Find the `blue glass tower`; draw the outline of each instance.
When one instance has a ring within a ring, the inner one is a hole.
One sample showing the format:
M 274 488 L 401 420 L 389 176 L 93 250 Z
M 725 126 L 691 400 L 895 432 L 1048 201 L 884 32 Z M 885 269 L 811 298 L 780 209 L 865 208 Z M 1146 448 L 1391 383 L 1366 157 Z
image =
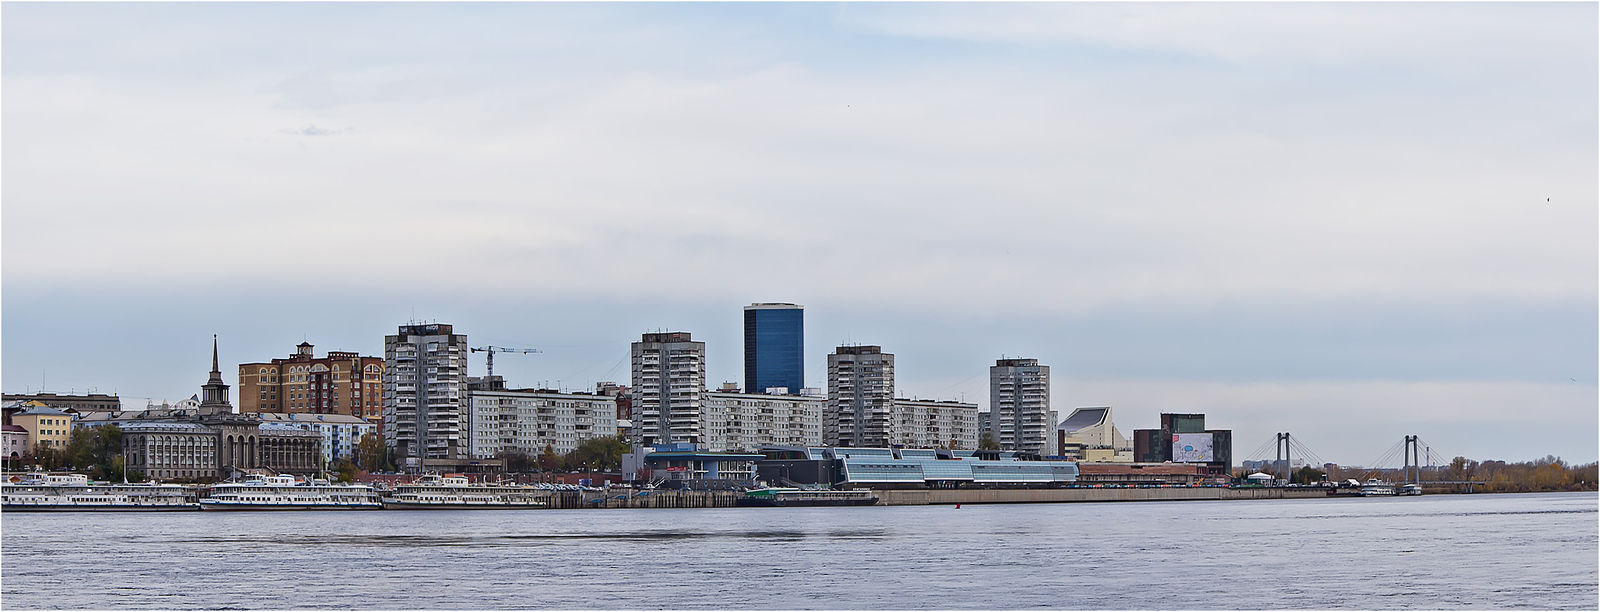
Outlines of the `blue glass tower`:
M 744 308 L 745 344 L 745 393 L 762 393 L 770 387 L 786 387 L 789 394 L 798 394 L 804 383 L 803 307 L 797 304 L 781 303 L 756 303 Z

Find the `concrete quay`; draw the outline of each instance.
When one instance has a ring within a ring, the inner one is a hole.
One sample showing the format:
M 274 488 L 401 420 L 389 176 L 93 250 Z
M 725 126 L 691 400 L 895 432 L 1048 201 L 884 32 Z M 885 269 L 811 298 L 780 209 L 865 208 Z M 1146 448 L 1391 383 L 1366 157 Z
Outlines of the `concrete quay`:
M 1168 488 L 1082 488 L 1060 489 L 941 489 L 919 490 L 876 490 L 880 505 L 936 505 L 1002 503 L 1046 503 L 1228 500 L 1326 498 L 1329 494 L 1323 489 L 1251 488 L 1237 489 L 1218 487 L 1172 487 Z

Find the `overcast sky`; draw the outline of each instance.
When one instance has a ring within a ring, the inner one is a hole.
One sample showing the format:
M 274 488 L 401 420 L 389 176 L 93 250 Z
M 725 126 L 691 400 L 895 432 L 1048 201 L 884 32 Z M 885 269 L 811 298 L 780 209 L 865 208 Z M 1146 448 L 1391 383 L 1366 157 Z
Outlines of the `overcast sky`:
M 211 333 L 219 334 L 226 378 L 237 385 L 235 364 L 287 356 L 299 342 L 381 356 L 383 336 L 411 319 L 452 323 L 471 343 L 543 349 L 496 360 L 512 385 L 581 388 L 628 377 L 627 348 L 643 331 L 683 330 L 708 343 L 708 382 L 742 381 L 742 305 L 783 300 L 806 305 L 806 381 L 825 387 L 825 355 L 842 342 L 878 344 L 895 356 L 903 396 L 974 401 L 987 410 L 987 368 L 1000 355 L 1036 357 L 1053 368 L 1054 408 L 1111 405 L 1120 430 L 1156 427 L 1159 412 L 1206 412 L 1208 427 L 1234 429 L 1236 460 L 1289 431 L 1326 461 L 1368 465 L 1407 434 L 1418 434 L 1438 455 L 1523 460 L 1554 454 L 1579 463 L 1597 460 L 1597 228 L 1600 222 L 1596 8 L 1595 4 L 1230 4 L 63 4 L 3 5 L 3 331 L 3 390 L 119 392 L 131 406 L 190 397 L 206 379 Z

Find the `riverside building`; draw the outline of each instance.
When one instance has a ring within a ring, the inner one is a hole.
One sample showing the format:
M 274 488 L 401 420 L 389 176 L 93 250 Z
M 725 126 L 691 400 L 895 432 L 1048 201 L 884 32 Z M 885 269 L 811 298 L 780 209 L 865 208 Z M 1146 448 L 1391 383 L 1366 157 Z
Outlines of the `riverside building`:
M 384 370 L 382 374 L 383 428 L 387 445 L 392 449 L 396 462 L 408 471 L 423 471 L 431 468 L 454 469 L 462 467 L 469 454 L 469 444 L 464 436 L 469 394 L 467 380 L 469 347 L 466 334 L 454 334 L 450 324 L 429 323 L 398 326 L 397 334 L 386 336 Z
M 1009 359 L 1001 358 L 990 369 L 990 407 L 989 418 L 993 420 L 986 429 L 991 431 L 994 440 L 1000 449 L 1040 455 L 1055 455 L 1054 417 L 1050 410 L 1050 367 L 1039 363 L 1037 359 Z
M 329 351 L 323 358 L 314 357 L 312 344 L 303 341 L 289 357 L 265 362 L 242 363 L 238 367 L 240 413 L 286 413 L 341 414 L 379 422 L 382 417 L 382 378 L 384 358 L 362 356 L 353 352 Z
M 692 340 L 689 332 L 644 333 L 640 342 L 631 343 L 633 426 L 636 432 L 636 442 L 645 446 L 682 443 L 697 444 L 704 442 L 702 395 L 705 391 L 705 343 Z
M 744 307 L 744 351 L 745 389 L 752 393 L 769 393 L 778 388 L 785 389 L 777 394 L 799 394 L 804 384 L 803 306 L 789 303 L 755 303 Z
M 941 448 L 972 451 L 977 448 L 979 437 L 979 410 L 976 404 L 958 402 L 898 398 L 893 400 L 891 408 L 889 445 L 911 449 L 926 449 Z
M 741 393 L 725 386 L 723 390 L 705 393 L 702 429 L 706 434 L 703 445 L 707 450 L 726 451 L 748 451 L 772 444 L 806 446 L 818 446 L 823 444 L 823 413 L 827 399 L 820 397 L 758 393 Z
M 549 446 L 557 455 L 574 451 L 584 440 L 618 435 L 616 396 L 599 393 L 562 392 L 546 389 L 507 389 L 500 375 L 470 378 L 470 452 L 474 459 L 493 459 L 505 452 L 518 452 L 537 456 Z
M 825 441 L 830 446 L 886 447 L 890 445 L 894 387 L 894 355 L 882 352 L 880 346 L 866 345 L 862 346 L 841 346 L 828 356 L 828 399 L 824 415 Z
M 23 394 L 0 394 L 0 400 L 6 403 L 21 402 L 35 402 L 59 410 L 70 410 L 80 413 L 118 411 L 122 409 L 120 398 L 114 394 L 109 395 L 94 393 L 83 395 L 60 395 L 53 393 L 42 392 Z

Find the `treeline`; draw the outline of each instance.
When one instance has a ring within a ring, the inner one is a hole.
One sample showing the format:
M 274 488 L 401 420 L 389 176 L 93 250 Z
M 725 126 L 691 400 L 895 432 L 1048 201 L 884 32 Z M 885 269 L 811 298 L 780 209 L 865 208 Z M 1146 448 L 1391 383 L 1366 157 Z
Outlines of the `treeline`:
M 38 466 L 48 471 L 67 470 L 83 473 L 93 480 L 106 481 L 121 481 L 125 478 L 132 483 L 144 480 L 144 473 L 137 471 L 127 471 L 122 451 L 122 431 L 115 425 L 95 427 L 78 427 L 71 431 L 68 444 L 63 447 L 38 445 L 21 458 L 21 464 Z
M 573 451 L 562 454 L 556 453 L 550 444 L 537 456 L 518 451 L 505 451 L 498 455 L 505 463 L 505 471 L 515 473 L 542 472 L 546 473 L 579 471 L 590 472 L 613 472 L 621 470 L 621 457 L 632 448 L 625 438 L 618 436 L 585 439 Z
M 1496 460 L 1477 461 L 1457 456 L 1450 465 L 1439 469 L 1440 480 L 1460 480 L 1485 482 L 1477 490 L 1491 492 L 1579 491 L 1596 490 L 1600 477 L 1600 462 L 1574 466 L 1553 455 L 1533 461 L 1513 463 Z

